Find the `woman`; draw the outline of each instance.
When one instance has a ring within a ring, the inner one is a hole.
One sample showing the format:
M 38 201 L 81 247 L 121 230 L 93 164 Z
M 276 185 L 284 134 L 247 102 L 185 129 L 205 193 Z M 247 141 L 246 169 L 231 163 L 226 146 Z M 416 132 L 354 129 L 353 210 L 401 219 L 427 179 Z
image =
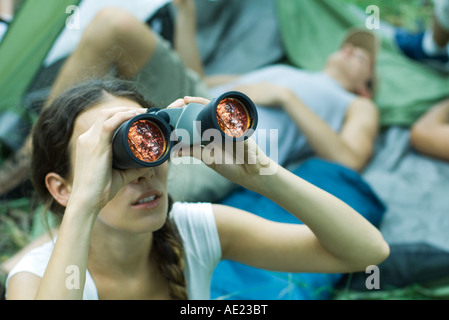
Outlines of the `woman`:
M 306 225 L 294 225 L 271 222 L 234 208 L 203 203 L 170 203 L 167 187 L 167 164 L 143 169 L 116 170 L 112 168 L 111 139 L 117 127 L 125 121 L 145 111 L 149 105 L 123 81 L 94 81 L 79 85 L 61 94 L 41 115 L 34 130 L 32 179 L 36 189 L 51 210 L 61 215 L 62 220 L 56 241 L 31 252 L 8 275 L 7 299 L 208 299 L 212 271 L 220 259 L 230 259 L 261 268 L 291 272 L 353 272 L 380 263 L 389 255 L 389 248 L 378 230 L 345 203 L 278 166 L 274 175 L 260 175 L 258 171 L 267 166 L 277 166 L 262 153 L 251 139 L 245 142 L 245 154 L 249 164 L 209 164 L 212 168 L 230 180 L 267 197 L 281 205 Z M 172 107 L 178 107 L 191 102 L 206 103 L 206 99 L 186 97 L 173 103 Z

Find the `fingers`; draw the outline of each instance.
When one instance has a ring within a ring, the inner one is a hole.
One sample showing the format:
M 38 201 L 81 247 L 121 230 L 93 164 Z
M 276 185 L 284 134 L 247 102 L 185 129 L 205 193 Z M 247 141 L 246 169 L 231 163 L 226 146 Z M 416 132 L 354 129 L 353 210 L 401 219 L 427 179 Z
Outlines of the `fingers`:
M 106 119 L 103 123 L 102 127 L 103 131 L 109 133 L 115 131 L 120 125 L 134 117 L 140 114 L 145 113 L 145 111 L 141 112 L 136 110 L 129 110 L 127 111 L 117 112 L 110 117 Z
M 184 96 L 186 97 L 179 99 L 178 99 L 169 105 L 167 108 L 180 108 L 190 103 L 194 103 L 206 105 L 211 101 L 205 98 L 199 97 Z
M 94 124 L 91 128 L 93 134 L 97 134 L 105 137 L 109 141 L 113 134 L 116 129 L 122 124 L 128 120 L 138 115 L 146 112 L 146 110 L 142 108 L 136 109 L 138 108 L 121 107 L 116 108 L 101 110 L 100 114 Z
M 192 103 L 196 103 L 206 105 L 211 101 L 205 98 L 199 97 L 193 97 L 187 96 L 183 98 L 185 99 L 184 100 L 185 104 Z
M 204 148 L 204 146 L 199 144 L 189 146 L 183 145 L 180 144 L 173 148 L 171 156 L 174 158 L 179 157 L 193 157 L 199 160 L 202 160 L 202 152 Z
M 177 100 L 170 104 L 167 108 L 167 109 L 174 108 L 180 108 L 184 106 L 185 106 L 185 104 L 184 99 L 177 99 Z

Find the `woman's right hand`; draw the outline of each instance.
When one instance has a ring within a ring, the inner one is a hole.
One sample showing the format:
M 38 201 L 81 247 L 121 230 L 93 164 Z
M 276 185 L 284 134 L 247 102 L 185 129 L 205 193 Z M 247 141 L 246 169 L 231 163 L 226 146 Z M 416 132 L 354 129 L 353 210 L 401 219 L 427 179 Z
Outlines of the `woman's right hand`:
M 74 175 L 72 195 L 85 200 L 88 199 L 92 208 L 99 212 L 117 193 L 123 186 L 129 183 L 149 168 L 140 169 L 116 170 L 112 168 L 112 138 L 115 131 L 121 124 L 139 114 L 147 112 L 144 108 L 140 109 L 127 107 L 119 107 L 117 108 L 105 109 L 99 112 L 99 115 L 93 125 L 86 131 L 80 135 L 76 141 L 76 158 L 74 166 Z

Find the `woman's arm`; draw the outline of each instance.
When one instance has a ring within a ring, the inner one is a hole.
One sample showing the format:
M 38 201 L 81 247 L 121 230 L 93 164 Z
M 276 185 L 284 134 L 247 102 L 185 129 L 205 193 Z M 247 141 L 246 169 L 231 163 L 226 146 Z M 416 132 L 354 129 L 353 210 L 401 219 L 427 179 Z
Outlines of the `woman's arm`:
M 334 196 L 300 178 L 277 164 L 266 156 L 251 138 L 242 142 L 237 142 L 232 150 L 227 150 L 220 140 L 212 142 L 201 150 L 200 157 L 203 162 L 229 180 L 273 200 L 306 225 L 287 224 L 272 222 L 240 210 L 224 206 L 214 205 L 214 211 L 224 259 L 230 259 L 261 268 L 281 271 L 298 272 L 350 272 L 364 270 L 367 266 L 380 264 L 389 254 L 389 247 L 378 230 L 363 217 L 348 205 Z M 174 102 L 173 107 L 178 107 L 193 102 L 206 104 L 207 100 L 189 97 Z M 192 156 L 199 156 L 196 152 Z
M 89 249 L 90 235 L 98 212 L 95 210 L 85 210 L 91 205 L 89 200 L 84 201 L 75 195 L 72 198 L 73 203 L 68 204 L 60 229 L 59 234 L 48 265 L 39 286 L 34 299 L 54 300 L 67 299 L 71 299 L 82 300 L 87 268 L 87 261 Z M 72 287 L 67 285 L 67 280 L 69 275 L 66 270 L 73 272 L 73 266 L 79 273 L 79 284 Z
M 277 164 L 266 156 L 251 138 L 242 142 L 237 142 L 232 150 L 227 150 L 220 140 L 212 142 L 201 150 L 200 156 L 204 163 L 231 181 L 273 200 L 306 225 L 287 224 L 272 222 L 240 210 L 224 206 L 214 205 L 214 211 L 224 259 L 234 260 L 257 267 L 274 270 L 296 272 L 349 272 L 363 270 L 368 266 L 379 264 L 389 255 L 389 247 L 378 230 L 363 217 L 348 205 L 334 196 L 300 178 Z M 206 104 L 208 100 L 190 97 L 174 102 L 173 107 L 178 107 L 193 102 Z M 199 156 L 194 151 L 193 156 Z
M 411 143 L 416 150 L 424 154 L 444 160 L 449 162 L 449 100 L 445 100 L 432 108 L 419 119 L 412 127 L 410 139 Z
M 380 264 L 389 254 L 389 247 L 378 230 L 352 208 L 334 196 L 314 186 L 283 168 L 279 167 L 275 175 L 256 175 L 242 176 L 240 184 L 273 200 L 305 224 L 288 224 L 272 222 L 243 211 L 225 206 L 214 205 L 214 210 L 223 252 L 223 258 L 238 261 L 255 267 L 286 272 L 321 272 L 330 273 L 351 272 L 365 270 L 367 266 Z

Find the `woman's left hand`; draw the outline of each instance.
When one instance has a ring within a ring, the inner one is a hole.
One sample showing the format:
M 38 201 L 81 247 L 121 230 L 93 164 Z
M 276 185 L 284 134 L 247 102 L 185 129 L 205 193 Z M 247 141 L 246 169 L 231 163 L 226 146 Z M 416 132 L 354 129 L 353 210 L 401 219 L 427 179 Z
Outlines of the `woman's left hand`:
M 249 138 L 248 140 L 233 143 L 233 148 L 226 148 L 226 144 L 221 141 L 213 141 L 205 146 L 194 145 L 189 148 L 182 148 L 176 156 L 192 156 L 199 159 L 211 168 L 229 180 L 250 189 L 257 187 L 258 175 L 272 174 L 278 165 L 270 160 L 253 139 Z M 182 107 L 190 103 L 197 103 L 206 105 L 210 100 L 197 97 L 185 97 L 184 99 L 180 99 L 171 104 L 168 108 Z

